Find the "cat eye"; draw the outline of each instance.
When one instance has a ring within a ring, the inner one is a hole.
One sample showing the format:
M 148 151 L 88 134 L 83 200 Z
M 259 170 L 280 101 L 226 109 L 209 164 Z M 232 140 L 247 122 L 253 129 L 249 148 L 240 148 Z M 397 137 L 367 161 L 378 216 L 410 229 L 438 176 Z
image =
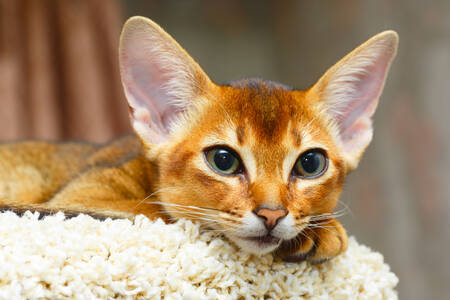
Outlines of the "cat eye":
M 298 177 L 307 178 L 315 178 L 320 176 L 326 171 L 328 163 L 326 156 L 324 151 L 320 149 L 313 149 L 307 151 L 300 155 L 295 164 L 293 170 L 293 175 Z
M 242 172 L 242 165 L 240 161 L 239 156 L 232 150 L 226 147 L 217 147 L 208 149 L 205 151 L 206 159 L 211 168 L 215 171 L 221 174 L 226 175 L 234 175 Z

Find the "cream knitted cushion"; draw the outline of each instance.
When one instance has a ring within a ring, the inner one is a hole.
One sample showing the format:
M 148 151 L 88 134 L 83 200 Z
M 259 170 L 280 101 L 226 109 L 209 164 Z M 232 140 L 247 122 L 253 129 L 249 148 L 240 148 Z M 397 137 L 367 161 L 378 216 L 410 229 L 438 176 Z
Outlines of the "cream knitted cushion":
M 383 256 L 356 242 L 355 238 L 350 238 L 349 247 L 346 253 L 322 265 L 312 266 L 307 263 L 286 263 L 275 261 L 270 254 L 259 257 L 239 251 L 232 244 L 210 232 L 201 232 L 198 225 L 186 220 L 181 220 L 174 224 L 166 225 L 160 220 L 153 222 L 142 216 L 137 216 L 133 222 L 128 220 L 112 220 L 100 221 L 84 215 L 67 220 L 61 213 L 38 220 L 39 214 L 27 212 L 22 218 L 11 212 L 0 213 L 0 299 L 207 299 L 396 299 L 397 295 L 394 289 L 398 280 L 383 261 Z

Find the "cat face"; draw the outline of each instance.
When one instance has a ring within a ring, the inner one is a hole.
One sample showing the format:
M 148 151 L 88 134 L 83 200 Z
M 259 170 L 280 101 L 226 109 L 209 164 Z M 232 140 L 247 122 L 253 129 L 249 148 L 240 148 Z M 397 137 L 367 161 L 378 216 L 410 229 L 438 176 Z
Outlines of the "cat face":
M 293 239 L 314 222 L 332 216 L 347 172 L 355 168 L 372 135 L 371 117 L 375 109 L 392 59 L 396 52 L 397 36 L 394 32 L 381 33 L 355 50 L 333 67 L 310 89 L 302 91 L 269 81 L 251 79 L 233 82 L 228 85 L 218 85 L 212 82 L 201 69 L 174 40 L 157 25 L 148 19 L 137 17 L 128 21 L 122 34 L 120 51 L 122 80 L 129 103 L 132 123 L 150 158 L 159 168 L 158 198 L 169 216 L 192 218 L 225 235 L 246 251 L 260 254 L 274 251 L 284 241 Z
M 185 209 L 172 205 L 167 207 L 172 214 L 178 216 L 189 216 L 209 222 L 214 229 L 223 230 L 228 237 L 244 248 L 256 252 L 265 252 L 274 250 L 282 240 L 292 239 L 301 232 L 313 216 L 331 212 L 336 204 L 347 168 L 341 155 L 327 127 L 327 122 L 317 117 L 318 109 L 311 105 L 306 92 L 297 92 L 262 80 L 247 80 L 216 88 L 205 106 L 198 110 L 195 117 L 197 125 L 185 130 L 175 141 L 165 144 L 160 156 L 160 188 L 167 190 L 160 195 L 163 202 L 172 204 L 214 209 L 214 211 Z M 266 236 L 269 231 L 272 238 L 264 241 L 257 237 Z M 221 105 L 214 104 L 214 99 L 220 99 Z

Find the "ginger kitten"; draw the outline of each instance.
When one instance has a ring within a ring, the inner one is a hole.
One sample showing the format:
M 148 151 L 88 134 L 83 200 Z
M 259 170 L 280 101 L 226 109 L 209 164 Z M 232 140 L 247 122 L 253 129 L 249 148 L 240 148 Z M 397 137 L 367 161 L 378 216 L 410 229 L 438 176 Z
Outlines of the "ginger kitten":
M 136 135 L 124 137 L 105 145 L 77 143 L 20 142 L 0 145 L 0 207 L 46 211 L 62 210 L 71 213 L 83 212 L 99 216 L 128 217 L 141 213 L 151 218 L 161 217 L 168 220 L 184 217 L 199 221 L 206 226 L 223 233 L 243 250 L 259 254 L 275 252 L 288 261 L 308 260 L 312 263 L 319 263 L 334 257 L 347 248 L 347 234 L 333 213 L 347 173 L 355 168 L 372 137 L 372 118 L 398 43 L 397 33 L 390 31 L 382 32 L 361 45 L 332 67 L 308 90 L 298 90 L 275 82 L 259 79 L 248 79 L 221 85 L 213 83 L 200 67 L 173 38 L 151 20 L 141 17 L 133 17 L 125 23 L 120 42 L 120 65 L 123 85 L 128 101 L 131 121 Z

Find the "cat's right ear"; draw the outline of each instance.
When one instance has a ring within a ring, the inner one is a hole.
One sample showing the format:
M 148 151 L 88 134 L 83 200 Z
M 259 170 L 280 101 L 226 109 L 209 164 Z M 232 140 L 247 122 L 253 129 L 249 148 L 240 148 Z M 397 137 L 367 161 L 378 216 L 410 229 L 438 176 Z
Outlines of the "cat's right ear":
M 149 19 L 142 17 L 132 17 L 125 24 L 120 38 L 119 57 L 122 83 L 129 106 L 132 125 L 135 131 L 145 143 L 156 144 L 166 141 L 180 115 L 200 97 L 208 89 L 211 84 L 210 80 L 200 67 L 177 42 L 158 25 Z
M 362 154 L 372 139 L 373 131 L 371 119 L 377 106 L 379 97 L 382 91 L 390 65 L 396 54 L 398 43 L 398 34 L 393 31 L 385 31 L 373 37 L 355 49 L 327 71 L 311 89 L 309 93 L 319 100 L 321 110 L 329 116 L 331 121 L 335 138 L 342 150 L 349 167 L 353 169 L 357 166 Z

